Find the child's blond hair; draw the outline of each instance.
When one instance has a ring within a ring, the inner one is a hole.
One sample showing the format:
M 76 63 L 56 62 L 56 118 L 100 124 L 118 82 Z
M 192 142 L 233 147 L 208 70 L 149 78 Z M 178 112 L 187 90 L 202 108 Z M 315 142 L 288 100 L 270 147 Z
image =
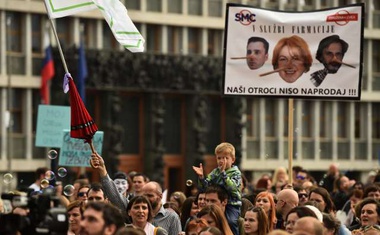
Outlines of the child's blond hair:
M 221 153 L 225 153 L 230 154 L 233 160 L 235 159 L 235 147 L 231 144 L 227 142 L 224 142 L 222 143 L 217 146 L 216 145 L 215 151 L 215 155 L 217 155 Z

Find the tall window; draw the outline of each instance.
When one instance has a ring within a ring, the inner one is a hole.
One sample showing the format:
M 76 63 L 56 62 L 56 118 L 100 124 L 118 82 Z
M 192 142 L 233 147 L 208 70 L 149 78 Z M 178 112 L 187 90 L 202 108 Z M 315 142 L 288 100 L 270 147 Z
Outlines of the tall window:
M 168 28 L 168 52 L 171 53 L 179 54 L 181 52 L 182 48 L 182 40 L 183 42 L 182 33 L 182 27 L 170 26 Z
M 337 106 L 338 110 L 337 111 L 337 127 L 338 147 L 338 159 L 349 159 L 349 120 L 350 116 L 349 114 L 348 103 L 343 102 L 339 102 Z
M 320 142 L 320 158 L 323 159 L 331 159 L 332 149 L 332 119 L 333 121 L 332 114 L 332 104 L 329 102 L 324 101 L 320 103 L 320 117 L 319 121 L 320 125 L 319 132 Z
M 202 15 L 202 0 L 188 0 L 188 14 L 193 15 Z
M 348 138 L 348 126 L 349 114 L 347 106 L 347 103 L 341 102 L 339 102 L 337 106 L 338 108 L 338 113 L 337 111 L 338 117 L 337 115 L 338 132 L 337 134 L 338 138 Z
M 147 27 L 146 47 L 147 51 L 152 52 L 159 52 L 161 51 L 162 35 L 161 25 L 156 25 L 148 24 Z
M 373 27 L 376 28 L 380 28 L 380 2 L 375 0 L 373 0 L 371 6 L 368 7 L 372 7 L 373 5 Z
M 171 13 L 182 13 L 182 0 L 171 0 L 170 3 L 169 5 L 168 3 L 168 12 Z
M 222 55 L 222 41 L 223 37 L 222 33 L 224 33 L 220 30 L 215 30 L 209 29 L 208 32 L 208 53 L 209 55 L 220 56 Z
M 65 18 L 60 18 L 57 20 L 56 21 L 57 26 L 56 27 L 57 32 L 60 42 L 61 45 L 63 49 L 66 49 L 70 47 L 72 42 L 71 39 L 71 32 L 70 28 L 71 18 L 69 17 L 63 17 Z
M 303 101 L 302 106 L 302 137 L 306 137 L 310 138 L 312 137 L 313 117 L 312 112 L 314 105 L 313 107 L 313 102 L 309 101 Z
M 161 0 L 147 0 L 147 11 L 157 12 L 161 12 L 162 10 L 161 4 Z
M 208 3 L 208 15 L 212 17 L 220 17 L 222 16 L 223 4 L 222 0 L 209 0 Z
M 11 12 L 6 12 L 6 25 L 7 23 L 6 32 L 6 36 L 7 46 L 6 44 L 7 52 L 7 58 L 8 64 L 7 63 L 8 73 L 15 74 L 25 74 L 25 60 L 23 40 L 23 31 L 24 33 L 23 24 L 24 18 L 21 13 Z
M 377 103 L 373 102 L 372 105 L 372 140 L 373 142 L 372 147 L 373 151 L 372 153 L 373 159 L 378 159 L 380 155 L 380 103 Z
M 372 103 L 372 138 L 377 140 L 380 141 L 380 103 L 374 103 L 376 102 Z
M 268 137 L 275 137 L 276 133 L 276 126 L 275 117 L 277 117 L 275 107 L 275 101 L 273 100 L 266 100 L 265 103 L 265 136 Z
M 201 37 L 201 30 L 197 28 L 188 28 L 188 42 L 189 54 L 200 54 L 201 52 L 201 41 L 200 43 Z
M 183 130 L 181 125 L 182 115 L 181 109 L 182 111 L 182 99 L 179 97 L 165 97 L 165 106 L 164 129 L 164 145 L 167 153 L 178 154 L 182 153 L 181 144 L 181 130 Z M 173 115 L 174 112 L 178 115 Z
M 23 89 L 11 89 L 9 104 L 10 110 L 9 108 L 10 114 L 10 126 L 12 142 L 10 147 L 12 152 L 11 156 L 18 159 L 23 158 L 25 154 L 25 151 L 23 151 L 25 148 L 25 139 L 23 123 L 24 123 L 23 117 L 24 117 L 22 110 L 23 110 L 23 106 L 24 94 Z
M 103 41 L 103 48 L 106 49 L 112 50 L 116 50 L 119 48 L 119 44 L 115 38 L 107 22 L 105 21 L 103 21 L 102 29 Z
M 32 34 L 32 74 L 37 76 L 40 75 L 41 71 L 41 67 L 43 58 L 43 53 L 42 53 L 44 49 L 42 46 L 43 41 L 42 37 L 43 33 L 42 26 L 42 15 L 37 14 L 31 14 Z
M 97 37 L 92 36 L 97 34 L 96 20 L 91 19 L 87 19 L 81 18 L 80 21 L 80 41 L 81 39 L 84 43 L 85 45 L 85 48 L 96 48 L 97 42 Z
M 373 46 L 372 53 L 373 57 L 372 59 L 373 65 L 372 63 L 373 73 L 373 90 L 380 90 L 380 40 L 374 40 L 372 41 Z
M 355 146 L 355 158 L 358 159 L 366 159 L 367 154 L 367 150 L 366 131 L 367 130 L 366 125 L 368 121 L 366 120 L 368 115 L 364 115 L 367 113 L 367 103 L 363 102 L 358 102 L 354 104 L 356 105 L 354 110 L 355 114 L 354 124 Z

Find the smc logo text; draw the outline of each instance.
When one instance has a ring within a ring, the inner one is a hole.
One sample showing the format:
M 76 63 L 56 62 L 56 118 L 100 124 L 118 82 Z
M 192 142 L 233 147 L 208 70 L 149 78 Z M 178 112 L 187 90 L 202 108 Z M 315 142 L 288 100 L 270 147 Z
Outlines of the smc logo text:
M 242 25 L 250 25 L 251 23 L 256 21 L 256 15 L 252 13 L 248 10 L 243 10 L 238 13 L 235 14 L 235 21 L 239 21 Z

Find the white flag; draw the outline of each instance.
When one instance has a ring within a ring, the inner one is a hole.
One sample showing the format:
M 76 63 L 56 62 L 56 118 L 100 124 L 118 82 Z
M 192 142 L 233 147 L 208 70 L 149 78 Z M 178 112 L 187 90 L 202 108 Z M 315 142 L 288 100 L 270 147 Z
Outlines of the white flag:
M 144 39 L 128 15 L 126 7 L 118 0 L 49 0 L 45 0 L 45 4 L 50 18 L 57 18 L 75 14 L 80 12 L 92 10 L 98 8 L 102 13 L 117 41 L 124 47 L 132 52 L 144 52 Z
M 63 0 L 65 1 L 59 0 L 45 0 L 46 7 L 50 18 L 54 19 L 55 18 L 65 17 L 66 16 L 75 14 L 80 12 L 92 10 L 97 8 L 95 4 L 92 0 Z
M 93 1 L 101 11 L 116 39 L 121 45 L 132 52 L 144 52 L 144 44 L 145 40 L 139 32 L 130 18 L 127 11 L 126 7 L 118 0 L 93 0 Z

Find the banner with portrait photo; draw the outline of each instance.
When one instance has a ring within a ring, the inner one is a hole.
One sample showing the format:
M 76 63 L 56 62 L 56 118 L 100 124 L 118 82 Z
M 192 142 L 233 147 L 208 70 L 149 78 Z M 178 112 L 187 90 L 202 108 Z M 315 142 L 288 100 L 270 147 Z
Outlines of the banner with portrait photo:
M 247 95 L 289 98 L 336 99 L 359 100 L 361 93 L 361 84 L 363 56 L 364 2 L 341 7 L 332 8 L 303 12 L 288 12 L 271 10 L 236 4 L 227 4 L 224 53 L 224 72 L 223 95 Z

